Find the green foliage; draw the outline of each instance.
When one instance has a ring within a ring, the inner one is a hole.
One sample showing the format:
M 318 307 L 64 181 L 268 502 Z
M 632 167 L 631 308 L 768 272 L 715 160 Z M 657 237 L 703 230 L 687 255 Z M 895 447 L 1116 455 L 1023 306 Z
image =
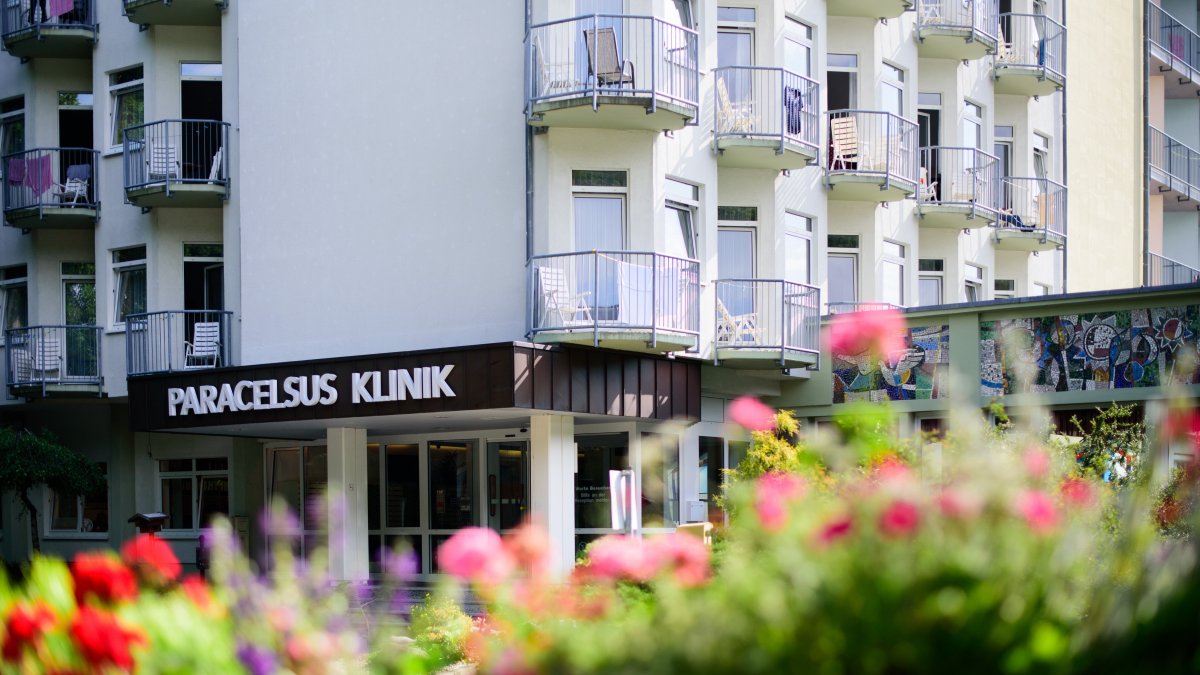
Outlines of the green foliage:
M 0 456 L 5 458 L 0 464 L 0 489 L 8 489 L 20 494 L 40 485 L 45 485 L 59 493 L 79 495 L 93 492 L 103 486 L 104 478 L 99 466 L 81 454 L 59 443 L 48 430 L 38 433 L 6 427 L 0 427 Z
M 776 428 L 773 432 L 757 431 L 752 433 L 752 442 L 745 457 L 738 466 L 726 472 L 731 481 L 752 480 L 769 473 L 799 473 L 813 467 L 817 464 L 816 456 L 806 452 L 804 445 L 795 442 L 799 432 L 799 424 L 792 411 L 782 410 L 776 414 Z
M 1132 421 L 1134 410 L 1132 405 L 1114 404 L 1106 408 L 1098 408 L 1098 415 L 1085 426 L 1077 417 L 1072 417 L 1071 424 L 1083 438 L 1076 446 L 1076 458 L 1083 472 L 1098 477 L 1105 477 L 1116 485 L 1121 486 L 1136 481 L 1144 451 L 1146 432 L 1144 423 Z M 1123 476 L 1115 468 L 1114 462 L 1125 463 L 1127 475 Z
M 1156 492 L 1154 504 L 1154 517 L 1161 534 L 1166 537 L 1176 539 L 1187 539 L 1192 536 L 1194 529 L 1194 517 L 1200 504 L 1200 498 L 1195 487 L 1196 477 L 1183 468 L 1177 468 L 1172 471 L 1169 481 Z
M 418 647 L 428 652 L 437 654 L 451 663 L 465 659 L 465 641 L 475 627 L 471 617 L 465 613 L 453 599 L 445 595 L 432 596 L 427 594 L 423 603 L 412 607 L 411 614 L 411 627 L 412 635 Z

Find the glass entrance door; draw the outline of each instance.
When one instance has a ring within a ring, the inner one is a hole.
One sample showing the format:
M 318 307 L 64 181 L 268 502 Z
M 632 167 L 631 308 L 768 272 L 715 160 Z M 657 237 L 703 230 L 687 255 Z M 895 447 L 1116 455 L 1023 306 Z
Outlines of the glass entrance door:
M 297 520 L 282 519 L 272 523 L 267 532 L 269 552 L 282 539 L 292 542 L 294 552 L 302 557 L 308 555 L 320 544 L 324 534 L 323 501 L 327 487 L 328 465 L 326 446 L 309 446 L 290 448 L 275 448 L 268 451 L 268 495 L 271 500 L 279 500 Z M 298 524 L 299 530 L 293 528 Z
M 530 476 L 528 443 L 524 441 L 488 442 L 487 449 L 486 506 L 488 527 L 503 532 L 519 526 L 529 512 L 529 480 Z

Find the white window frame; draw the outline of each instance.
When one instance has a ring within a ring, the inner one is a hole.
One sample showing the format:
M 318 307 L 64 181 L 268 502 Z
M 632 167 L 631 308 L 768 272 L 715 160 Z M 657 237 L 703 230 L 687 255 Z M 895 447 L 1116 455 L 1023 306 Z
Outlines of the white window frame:
M 890 302 L 891 299 L 884 297 L 884 281 L 885 277 L 882 272 L 884 266 L 889 265 L 899 266 L 900 276 L 899 303 L 893 303 L 902 306 L 907 306 L 906 277 L 907 270 L 906 261 L 909 247 L 900 242 L 884 239 L 880 248 L 880 260 L 881 264 L 879 284 L 880 290 L 880 298 L 882 302 Z M 900 250 L 900 256 L 887 251 L 887 245 L 898 246 Z
M 745 232 L 749 234 L 751 238 L 751 272 L 749 278 L 753 279 L 757 278 L 758 266 L 758 254 L 757 250 L 758 242 L 758 229 L 755 221 L 718 221 L 718 256 L 720 255 L 719 244 L 720 234 L 722 231 L 735 232 Z M 719 271 L 719 258 L 718 260 L 718 269 Z M 718 272 L 718 277 L 722 277 Z
M 26 312 L 25 323 L 28 324 L 29 294 L 28 285 L 28 269 L 26 265 L 14 265 L 0 268 L 0 345 L 4 344 L 6 338 L 5 333 L 11 327 L 7 324 L 8 300 L 8 292 L 22 287 L 25 291 L 25 306 Z M 10 271 L 14 272 L 23 266 L 25 270 L 25 275 L 5 278 Z M 19 326 L 11 326 L 12 329 Z M 19 327 L 29 327 L 27 325 Z
M 122 130 L 115 128 L 118 122 L 119 98 L 123 96 L 141 90 L 143 99 L 143 117 L 141 124 L 146 124 L 145 113 L 145 79 L 144 63 L 108 71 L 108 111 L 109 121 L 108 128 L 109 152 L 118 152 L 123 151 Z M 116 75 L 131 71 L 136 69 L 142 69 L 142 77 L 128 82 L 113 84 L 113 79 Z
M 984 149 L 986 141 L 984 118 L 984 110 L 983 106 L 968 99 L 964 99 L 960 129 L 962 135 L 964 147 L 973 147 L 977 149 Z M 976 139 L 969 139 L 967 132 L 968 125 L 974 126 Z
M 900 102 L 898 116 L 904 117 L 907 103 L 906 86 L 906 70 L 897 65 L 882 59 L 881 64 L 880 88 L 878 93 L 881 110 L 886 110 L 883 93 L 886 86 L 900 93 Z
M 826 54 L 826 73 L 838 72 L 847 73 L 850 75 L 848 86 L 849 94 L 849 102 L 848 109 L 856 109 L 858 106 L 858 91 L 859 57 L 857 53 L 847 53 L 838 52 Z M 847 57 L 853 59 L 853 65 L 847 66 L 833 65 L 833 61 L 838 57 Z M 826 80 L 823 86 L 828 86 L 828 74 Z
M 86 283 L 90 281 L 95 289 L 96 277 L 93 263 L 93 273 L 91 274 L 67 273 L 64 269 L 67 264 L 92 264 L 91 262 L 77 261 L 65 261 L 60 265 L 61 283 L 63 294 L 59 297 L 62 302 L 61 313 L 63 325 L 70 325 L 67 320 L 66 288 L 69 284 L 82 282 Z M 93 306 L 93 314 L 96 313 L 97 308 Z
M 192 526 L 188 528 L 167 528 L 165 523 L 161 534 L 170 539 L 171 534 L 184 537 L 193 536 L 200 531 L 201 502 L 200 479 L 208 477 L 224 477 L 227 482 L 227 489 L 230 496 L 234 495 L 233 482 L 233 463 L 229 454 L 217 454 L 215 455 L 199 455 L 183 457 L 155 457 L 155 501 L 161 512 L 167 512 L 163 503 L 162 485 L 163 479 L 191 478 L 192 494 L 195 500 L 192 511 Z M 160 461 L 192 461 L 192 469 L 184 471 L 162 471 Z M 225 459 L 226 469 L 199 470 L 195 468 L 197 460 L 207 460 L 210 459 Z
M 993 279 L 993 299 L 1012 298 L 1016 297 L 1016 279 Z M 1009 290 L 1001 290 L 996 288 L 996 285 L 1003 281 L 1012 282 L 1013 288 Z
M 1052 141 L 1048 135 L 1038 132 L 1034 132 L 1033 137 L 1033 175 L 1038 178 L 1052 179 L 1053 175 L 1051 167 L 1051 153 Z
M 109 466 L 107 462 L 101 462 L 103 469 L 105 498 L 108 521 L 108 530 L 101 532 L 95 532 L 91 530 L 84 530 L 84 495 L 76 496 L 76 526 L 71 529 L 54 528 L 54 505 L 58 495 L 54 490 L 44 486 L 42 504 L 43 519 L 42 536 L 46 540 L 67 539 L 94 540 L 107 540 L 113 525 L 111 492 L 109 488 Z
M 815 28 L 807 23 L 791 16 L 785 16 L 784 51 L 783 55 L 785 69 L 787 65 L 787 42 L 792 42 L 807 50 L 807 61 L 805 71 L 792 71 L 811 79 L 814 69 L 813 56 L 815 52 Z
M 626 186 L 584 186 L 576 185 L 572 181 L 571 208 L 571 224 L 570 228 L 572 245 L 571 249 L 577 251 L 579 247 L 575 244 L 576 236 L 576 226 L 575 201 L 577 197 L 595 197 L 619 199 L 621 204 L 621 233 L 622 240 L 627 246 L 629 239 L 628 206 L 628 171 L 623 169 L 585 169 L 597 171 L 620 171 L 626 175 Z
M 828 236 L 840 236 L 838 235 L 827 235 L 827 249 L 826 258 L 842 257 L 851 259 L 853 263 L 852 282 L 853 291 L 852 295 L 853 299 L 849 302 L 856 303 L 862 302 L 861 289 L 861 235 L 850 235 L 853 236 L 859 236 L 859 247 L 854 248 L 834 247 L 828 244 Z M 829 304 L 831 300 L 827 299 L 825 304 Z M 827 261 L 827 277 L 829 266 Z M 827 279 L 827 285 L 831 281 Z M 827 298 L 831 297 L 827 293 Z
M 944 259 L 918 259 L 918 278 L 917 301 L 919 306 L 931 306 L 925 303 L 921 293 L 921 281 L 930 280 L 935 280 L 938 285 L 938 296 L 937 301 L 931 304 L 937 305 L 945 303 L 945 270 Z M 927 260 L 936 261 L 942 263 L 942 270 L 938 271 L 934 270 L 924 270 L 920 269 L 921 263 Z
M 986 270 L 983 266 L 967 262 L 969 263 L 964 263 L 963 273 L 964 277 L 964 284 L 963 289 L 965 302 L 975 302 L 984 301 L 987 299 L 985 291 L 986 274 Z M 973 300 L 970 296 L 970 289 L 974 289 L 976 296 Z M 975 270 L 978 274 L 971 274 Z
M 798 212 L 787 210 L 784 215 L 785 229 L 785 240 L 784 251 L 785 259 L 783 267 L 784 274 L 780 276 L 786 280 L 806 284 L 812 284 L 814 275 L 814 250 L 813 231 L 815 227 L 814 218 Z M 788 264 L 787 237 L 794 237 L 805 241 L 807 248 L 807 259 L 805 263 L 807 274 L 805 279 L 789 279 L 787 274 Z M 804 227 L 797 227 L 796 219 L 801 219 Z
M 122 275 L 127 272 L 139 269 L 145 270 L 146 278 L 146 298 L 144 299 L 145 311 L 149 311 L 148 295 L 149 291 L 148 255 L 146 244 L 110 249 L 112 290 L 113 296 L 111 323 L 112 330 L 124 330 L 126 324 L 121 315 L 121 308 Z M 132 250 L 142 248 L 145 254 L 142 258 L 123 262 L 116 262 L 115 258 L 118 252 Z
M 689 233 L 682 234 L 686 248 L 691 248 L 686 257 L 698 260 L 700 255 L 700 240 L 697 225 L 698 220 L 697 216 L 700 204 L 699 197 L 699 186 L 682 180 L 666 176 L 667 185 L 674 184 L 691 191 L 691 197 L 686 197 L 681 194 L 667 191 L 664 201 L 665 210 L 667 217 L 666 228 L 679 227 L 678 217 L 672 218 L 673 213 L 687 213 Z

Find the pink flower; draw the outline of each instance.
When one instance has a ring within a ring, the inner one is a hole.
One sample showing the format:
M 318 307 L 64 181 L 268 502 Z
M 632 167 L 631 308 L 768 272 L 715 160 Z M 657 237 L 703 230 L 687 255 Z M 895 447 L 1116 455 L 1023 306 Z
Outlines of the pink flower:
M 1066 503 L 1074 507 L 1085 508 L 1089 507 L 1094 503 L 1095 495 L 1091 486 L 1085 480 L 1077 478 L 1068 478 L 1060 485 L 1060 493 Z
M 658 564 L 648 547 L 640 540 L 622 535 L 608 535 L 598 540 L 589 547 L 587 573 L 592 578 L 606 580 L 626 580 L 640 583 L 648 581 L 658 573 Z
M 505 538 L 504 546 L 515 562 L 517 566 L 536 578 L 545 576 L 549 571 L 551 564 L 551 545 L 548 535 L 544 529 L 529 522 L 525 522 Z
M 1023 458 L 1025 467 L 1028 474 L 1035 479 L 1041 479 L 1050 471 L 1050 458 L 1044 450 L 1036 447 L 1030 447 L 1025 452 Z
M 1029 527 L 1037 534 L 1047 534 L 1055 529 L 1059 520 L 1059 514 L 1051 498 L 1041 491 L 1028 490 L 1018 496 L 1015 505 L 1015 509 L 1020 516 L 1024 518 Z
M 879 517 L 879 528 L 884 535 L 890 537 L 900 537 L 909 535 L 915 532 L 920 525 L 921 515 L 917 506 L 907 500 L 896 500 L 891 503 Z
M 885 458 L 876 465 L 874 472 L 877 478 L 885 482 L 907 480 L 911 475 L 911 470 L 904 462 L 894 455 Z
M 501 582 L 513 572 L 516 564 L 511 554 L 505 547 L 499 535 L 491 529 L 475 527 L 468 527 L 460 530 L 438 548 L 437 559 L 441 570 L 460 578 L 489 585 Z
M 658 566 L 671 574 L 677 583 L 686 587 L 696 586 L 705 582 L 709 574 L 709 548 L 700 538 L 684 534 L 673 533 L 648 540 L 652 557 L 656 559 Z
M 772 431 L 775 427 L 775 410 L 750 396 L 743 396 L 734 400 L 729 406 L 728 412 L 729 416 L 734 422 L 751 431 Z
M 822 545 L 828 545 L 850 534 L 853 528 L 853 522 L 850 516 L 841 516 L 826 523 L 817 533 L 817 542 Z
M 836 315 L 830 325 L 829 344 L 832 353 L 841 355 L 852 356 L 868 353 L 878 356 L 885 356 L 905 350 L 906 323 L 902 313 L 892 309 L 856 312 Z
M 788 514 L 788 504 L 804 494 L 807 484 L 799 477 L 791 474 L 777 473 L 770 473 L 759 478 L 755 487 L 756 492 L 754 505 L 757 516 L 764 529 L 775 533 L 786 525 Z
M 982 500 L 976 497 L 966 495 L 951 488 L 944 488 L 937 497 L 937 505 L 942 515 L 948 518 L 962 520 L 969 520 L 979 515 L 982 509 Z

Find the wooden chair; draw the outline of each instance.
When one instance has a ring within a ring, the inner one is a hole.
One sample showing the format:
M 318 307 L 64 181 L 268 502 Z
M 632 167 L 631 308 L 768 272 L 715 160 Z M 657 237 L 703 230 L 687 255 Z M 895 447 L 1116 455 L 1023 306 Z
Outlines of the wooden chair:
M 601 87 L 622 87 L 627 84 L 632 89 L 636 87 L 635 82 L 634 65 L 630 60 L 620 60 L 615 30 L 613 27 L 583 30 L 588 56 L 588 78 Z

